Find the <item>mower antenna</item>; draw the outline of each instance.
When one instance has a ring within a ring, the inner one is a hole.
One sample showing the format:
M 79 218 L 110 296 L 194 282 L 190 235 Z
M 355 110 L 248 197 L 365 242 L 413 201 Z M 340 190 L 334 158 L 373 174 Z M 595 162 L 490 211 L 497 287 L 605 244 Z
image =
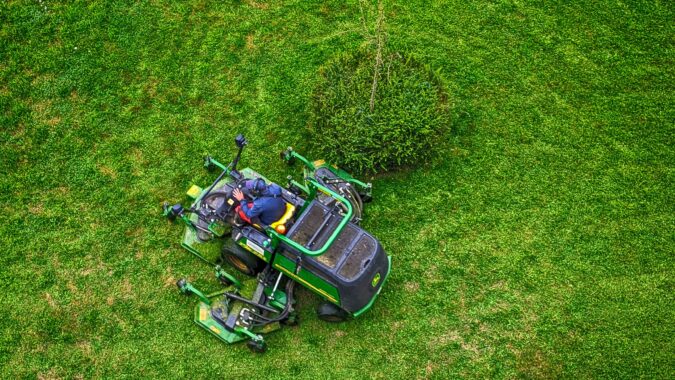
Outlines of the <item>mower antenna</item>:
M 239 149 L 237 154 L 234 160 L 231 165 L 232 165 L 232 171 L 235 171 L 244 147 L 248 144 L 248 142 L 245 138 L 243 134 L 238 134 L 235 138 L 235 143 Z
M 193 206 L 200 200 L 205 198 L 225 175 L 235 171 L 236 174 L 236 167 L 241 155 L 243 148 L 249 143 L 242 134 L 238 134 L 235 138 L 235 143 L 239 149 L 234 161 L 229 164 L 217 178 L 209 188 L 200 198 L 195 200 Z M 212 165 L 214 160 L 209 156 L 205 160 L 205 166 L 209 166 Z

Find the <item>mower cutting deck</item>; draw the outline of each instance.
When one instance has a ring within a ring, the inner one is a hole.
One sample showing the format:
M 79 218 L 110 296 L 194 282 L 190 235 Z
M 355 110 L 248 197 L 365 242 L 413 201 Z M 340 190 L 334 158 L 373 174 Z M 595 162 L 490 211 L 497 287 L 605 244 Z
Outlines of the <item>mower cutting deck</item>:
M 294 284 L 299 283 L 326 300 L 317 309 L 319 318 L 332 322 L 339 322 L 360 315 L 371 308 L 390 272 L 391 259 L 374 237 L 359 227 L 365 201 L 371 200 L 371 186 L 352 177 L 347 173 L 322 161 L 311 162 L 289 148 L 280 157 L 290 164 L 297 160 L 304 164 L 303 183 L 289 179 L 281 194 L 287 210 L 280 219 L 268 226 L 255 219 L 249 224 L 240 222 L 234 213 L 239 202 L 233 197 L 233 189 L 245 190 L 245 180 L 260 178 L 269 183 L 268 179 L 248 168 L 239 171 L 236 167 L 247 140 L 240 134 L 235 140 L 239 149 L 236 158 L 226 167 L 209 156 L 205 160 L 206 169 L 220 168 L 222 172 L 208 188 L 193 186 L 187 191 L 193 202 L 188 209 L 179 204 L 164 207 L 164 215 L 170 219 L 182 221 L 186 226 L 181 245 L 204 262 L 216 268 L 216 277 L 227 288 L 212 294 L 204 294 L 186 280 L 181 280 L 176 284 L 185 295 L 195 294 L 201 299 L 195 310 L 195 323 L 229 344 L 247 339 L 250 350 L 262 353 L 266 348 L 262 334 L 279 329 L 280 323 L 294 324 L 296 320 L 293 293 Z M 241 272 L 257 279 L 241 282 L 217 265 L 225 261 Z

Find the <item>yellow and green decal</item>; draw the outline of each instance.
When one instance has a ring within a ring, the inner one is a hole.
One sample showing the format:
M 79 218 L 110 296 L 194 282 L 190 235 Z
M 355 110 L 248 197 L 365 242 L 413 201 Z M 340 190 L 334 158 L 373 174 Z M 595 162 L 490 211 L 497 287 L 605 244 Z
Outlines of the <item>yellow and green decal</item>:
M 376 286 L 379 282 L 381 278 L 381 276 L 379 272 L 378 272 L 374 277 L 371 283 L 372 287 L 376 287 Z
M 329 284 L 324 280 L 309 271 L 302 269 L 300 271 L 296 276 L 295 269 L 296 264 L 291 260 L 282 255 L 277 255 L 274 263 L 274 267 L 296 281 L 318 293 L 330 301 L 337 304 L 339 301 L 339 297 L 337 289 Z

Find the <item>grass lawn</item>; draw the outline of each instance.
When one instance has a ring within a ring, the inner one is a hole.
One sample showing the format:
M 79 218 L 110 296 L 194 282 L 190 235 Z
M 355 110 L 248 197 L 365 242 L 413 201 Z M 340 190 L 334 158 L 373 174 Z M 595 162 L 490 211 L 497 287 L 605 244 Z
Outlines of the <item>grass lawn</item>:
M 245 345 L 224 345 L 191 322 L 194 299 L 180 295 L 173 283 L 185 275 L 202 287 L 216 286 L 211 271 L 179 246 L 182 230 L 160 217 L 162 201 L 180 201 L 191 183 L 206 184 L 214 177 L 200 168 L 202 156 L 209 153 L 226 162 L 234 153 L 232 138 L 241 131 L 251 142 L 241 161 L 281 184 L 291 172 L 278 158 L 278 151 L 290 145 L 303 153 L 309 98 L 320 64 L 363 43 L 357 1 L 38 1 L 3 1 L 0 5 L 0 205 L 2 212 L 0 270 L 0 378 L 296 378 L 300 379 L 529 378 L 675 378 L 674 254 L 675 244 L 674 4 L 664 1 L 503 1 L 385 2 L 388 49 L 416 53 L 446 78 L 453 105 L 452 136 L 442 142 L 444 153 L 415 169 L 363 178 L 374 183 L 374 198 L 363 223 L 393 257 L 393 273 L 373 310 L 346 324 L 325 324 L 313 314 L 319 299 L 306 290 L 299 291 L 301 325 L 269 335 L 266 355 L 251 355 Z

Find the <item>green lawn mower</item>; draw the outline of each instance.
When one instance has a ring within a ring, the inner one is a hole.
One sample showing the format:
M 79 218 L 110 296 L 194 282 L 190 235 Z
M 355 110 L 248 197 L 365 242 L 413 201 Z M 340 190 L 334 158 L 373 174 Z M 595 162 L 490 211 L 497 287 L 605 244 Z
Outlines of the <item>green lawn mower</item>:
M 284 215 L 274 223 L 266 225 L 256 218 L 245 224 L 237 217 L 236 208 L 239 202 L 233 197 L 233 189 L 242 189 L 249 199 L 255 195 L 246 192 L 245 181 L 259 178 L 270 184 L 269 180 L 249 168 L 238 170 L 237 165 L 247 141 L 242 134 L 234 138 L 239 152 L 227 167 L 209 156 L 204 161 L 205 169 L 222 171 L 208 189 L 193 185 L 186 194 L 194 200 L 189 208 L 164 203 L 164 216 L 186 225 L 181 246 L 215 269 L 215 277 L 226 287 L 214 293 L 206 294 L 182 278 L 176 284 L 185 295 L 195 294 L 199 299 L 194 316 L 195 323 L 227 343 L 248 340 L 248 347 L 255 352 L 264 352 L 266 348 L 263 334 L 279 329 L 281 324 L 297 324 L 293 292 L 297 282 L 324 299 L 317 309 L 319 319 L 331 322 L 340 322 L 360 315 L 370 309 L 391 271 L 391 257 L 386 254 L 377 239 L 359 227 L 365 202 L 371 201 L 372 184 L 360 182 L 344 171 L 321 160 L 311 162 L 290 148 L 281 153 L 281 158 L 289 164 L 299 161 L 303 164 L 303 182 L 297 182 L 290 176 L 281 196 L 286 208 Z M 240 282 L 220 266 L 225 263 L 253 278 Z

